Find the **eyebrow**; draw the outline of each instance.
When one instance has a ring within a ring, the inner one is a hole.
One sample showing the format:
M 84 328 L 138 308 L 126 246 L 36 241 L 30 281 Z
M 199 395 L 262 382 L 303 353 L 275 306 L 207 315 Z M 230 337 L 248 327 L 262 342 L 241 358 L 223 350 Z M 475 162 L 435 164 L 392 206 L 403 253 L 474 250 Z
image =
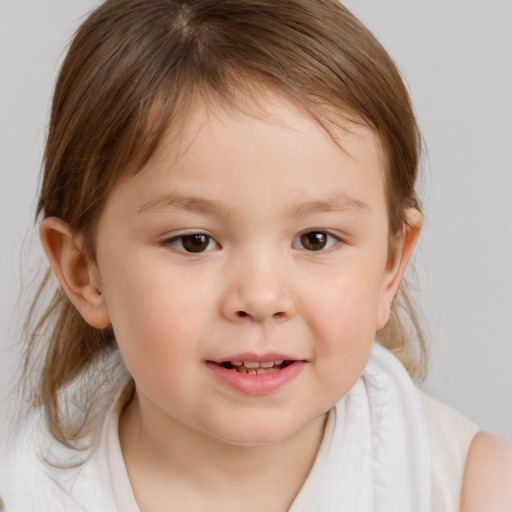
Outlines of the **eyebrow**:
M 229 217 L 230 213 L 230 209 L 226 205 L 219 201 L 210 199 L 205 199 L 197 197 L 184 197 L 170 194 L 157 197 L 145 203 L 138 209 L 138 213 L 143 213 L 151 211 L 161 211 L 169 209 L 173 209 L 187 211 L 196 213 L 214 215 L 218 216 Z
M 307 201 L 296 205 L 291 208 L 289 213 L 290 217 L 297 217 L 309 215 L 314 213 L 334 211 L 334 212 L 353 211 L 364 213 L 370 212 L 370 207 L 362 201 L 342 193 L 325 199 L 326 200 L 317 200 Z
M 181 210 L 196 213 L 226 217 L 230 217 L 230 208 L 220 201 L 213 199 L 205 199 L 197 197 L 186 197 L 169 194 L 167 195 L 159 196 L 143 204 L 137 211 L 141 213 L 171 209 Z M 370 211 L 370 207 L 362 201 L 343 194 L 339 194 L 323 200 L 312 200 L 294 205 L 289 209 L 288 214 L 291 217 L 299 217 L 321 212 L 336 211 L 353 211 L 365 213 Z

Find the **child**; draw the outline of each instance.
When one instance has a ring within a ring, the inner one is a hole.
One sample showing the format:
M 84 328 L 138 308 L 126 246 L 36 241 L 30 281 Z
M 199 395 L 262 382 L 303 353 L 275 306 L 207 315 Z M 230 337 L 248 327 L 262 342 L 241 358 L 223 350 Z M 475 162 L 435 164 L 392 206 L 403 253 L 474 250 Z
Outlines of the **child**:
M 26 353 L 26 383 L 36 374 L 31 396 L 34 412 L 24 422 L 9 460 L 2 463 L 0 489 L 7 510 L 157 511 L 161 510 L 370 511 L 511 510 L 512 461 L 503 443 L 481 432 L 464 417 L 420 392 L 411 381 L 425 373 L 424 346 L 407 340 L 397 309 L 402 302 L 416 323 L 401 281 L 421 228 L 421 211 L 414 191 L 419 153 L 419 135 L 406 90 L 392 61 L 367 30 L 344 8 L 332 0 L 109 0 L 91 14 L 77 33 L 62 68 L 55 92 L 38 210 L 42 243 L 61 288 L 48 300 L 49 276 L 44 280 L 31 312 L 31 332 Z

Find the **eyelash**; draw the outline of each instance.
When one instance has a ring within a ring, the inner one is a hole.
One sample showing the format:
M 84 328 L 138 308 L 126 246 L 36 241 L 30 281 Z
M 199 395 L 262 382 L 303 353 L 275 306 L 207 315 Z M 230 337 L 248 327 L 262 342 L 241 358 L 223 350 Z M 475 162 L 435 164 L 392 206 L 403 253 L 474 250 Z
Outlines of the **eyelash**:
M 219 245 L 213 238 L 206 234 L 198 232 L 199 233 L 191 233 L 183 234 L 164 240 L 164 245 L 170 245 L 176 248 L 178 251 L 189 254 L 201 254 L 216 249 L 220 247 Z M 197 242 L 201 242 L 200 236 L 207 240 L 207 244 L 204 250 L 197 251 L 189 250 L 185 247 L 184 242 L 188 240 L 188 241 L 193 243 Z M 214 247 L 210 247 L 213 243 Z M 192 240 L 196 238 L 195 242 Z
M 188 254 L 202 254 L 221 247 L 211 236 L 199 232 L 183 234 L 165 240 L 163 245 L 171 245 L 179 251 Z M 311 230 L 300 233 L 293 241 L 291 247 L 311 252 L 322 252 L 330 249 L 339 243 L 341 239 L 333 234 L 323 230 Z M 312 249 L 312 245 L 318 242 L 320 243 L 320 247 Z M 187 242 L 193 244 L 187 248 L 184 244 Z M 189 250 L 195 245 L 199 250 Z M 308 243 L 310 247 L 305 247 Z M 302 244 L 301 248 L 298 244 Z

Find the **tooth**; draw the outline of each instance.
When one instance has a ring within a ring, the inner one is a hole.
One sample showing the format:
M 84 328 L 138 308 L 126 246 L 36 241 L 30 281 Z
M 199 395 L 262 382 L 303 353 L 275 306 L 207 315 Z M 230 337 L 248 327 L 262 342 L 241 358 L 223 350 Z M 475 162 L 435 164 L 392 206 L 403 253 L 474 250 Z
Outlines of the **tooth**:
M 252 370 L 248 370 L 247 373 L 247 374 L 251 375 L 255 375 L 257 374 L 257 370 L 251 369 Z
M 280 370 L 277 368 L 273 367 L 268 369 L 268 373 L 272 373 L 277 372 Z
M 257 368 L 261 365 L 257 362 L 245 362 L 243 363 L 246 368 Z
M 274 365 L 277 366 L 282 365 L 284 361 L 282 360 L 276 360 L 275 362 L 274 360 Z
M 230 361 L 230 364 L 235 367 L 239 367 L 243 365 L 243 362 L 239 361 Z
M 268 362 L 262 362 L 258 365 L 263 368 L 270 368 L 274 366 L 274 361 L 270 361 Z

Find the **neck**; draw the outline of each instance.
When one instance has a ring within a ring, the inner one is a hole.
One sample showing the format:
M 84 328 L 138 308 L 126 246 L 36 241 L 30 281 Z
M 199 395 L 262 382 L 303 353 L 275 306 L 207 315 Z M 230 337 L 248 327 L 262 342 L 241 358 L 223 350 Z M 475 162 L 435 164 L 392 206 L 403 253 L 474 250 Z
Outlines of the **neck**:
M 312 466 L 322 439 L 325 417 L 316 418 L 300 430 L 278 443 L 261 446 L 242 446 L 230 444 L 190 427 L 163 413 L 157 415 L 137 394 L 120 417 L 120 441 L 128 472 L 138 504 L 148 503 L 146 496 L 161 496 L 166 493 L 165 501 L 178 499 L 179 490 L 187 489 L 196 496 L 204 496 L 206 501 L 213 499 L 218 503 L 223 499 L 242 499 L 245 504 L 250 496 L 251 505 L 244 510 L 287 510 L 303 484 Z M 188 506 L 189 511 L 195 507 Z

